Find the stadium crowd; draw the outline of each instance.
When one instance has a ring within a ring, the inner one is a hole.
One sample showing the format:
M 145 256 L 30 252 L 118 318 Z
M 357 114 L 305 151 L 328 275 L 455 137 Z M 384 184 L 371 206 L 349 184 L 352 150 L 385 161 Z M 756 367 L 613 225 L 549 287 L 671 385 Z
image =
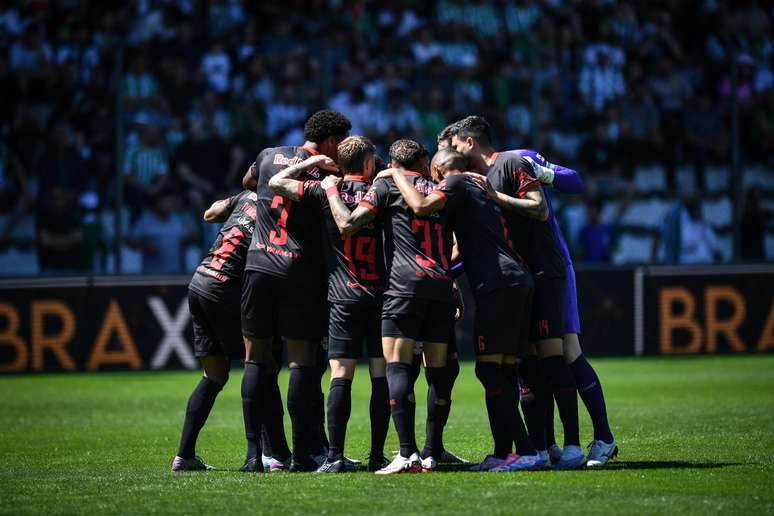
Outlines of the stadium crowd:
M 603 213 L 603 202 L 617 198 L 637 198 L 636 169 L 663 170 L 665 180 L 657 194 L 668 202 L 684 194 L 710 192 L 707 170 L 730 161 L 731 54 L 737 52 L 741 150 L 745 165 L 774 166 L 774 42 L 771 25 L 774 12 L 767 2 L 708 0 L 654 2 L 542 0 L 339 1 L 242 2 L 234 0 L 139 0 L 134 2 L 0 1 L 0 85 L 5 101 L 0 109 L 0 253 L 13 257 L 17 249 L 34 249 L 41 273 L 110 272 L 117 177 L 122 174 L 126 245 L 141 255 L 140 273 L 190 272 L 213 235 L 199 220 L 209 202 L 238 190 L 240 177 L 262 147 L 302 143 L 301 127 L 308 114 L 323 105 L 341 111 L 352 121 L 352 133 L 369 135 L 382 155 L 397 137 L 414 138 L 433 148 L 438 131 L 464 114 L 478 113 L 490 120 L 502 148 L 529 147 L 582 172 L 587 187 L 584 196 L 565 197 L 559 210 L 578 261 L 610 261 L 617 237 L 617 219 L 626 201 Z M 765 193 L 753 188 L 748 195 L 742 246 L 745 259 L 763 259 L 768 216 Z M 708 251 L 699 260 L 710 261 L 720 254 L 712 228 L 694 232 Z M 687 202 L 683 219 L 703 224 L 693 217 L 695 202 Z M 662 237 L 676 233 L 665 223 Z M 679 170 L 691 171 L 682 182 Z M 185 255 L 193 245 L 193 262 Z

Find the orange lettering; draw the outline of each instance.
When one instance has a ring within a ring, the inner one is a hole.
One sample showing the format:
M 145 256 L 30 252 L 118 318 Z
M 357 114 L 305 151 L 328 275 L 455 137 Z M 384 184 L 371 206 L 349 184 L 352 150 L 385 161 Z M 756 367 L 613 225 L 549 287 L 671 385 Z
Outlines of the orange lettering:
M 11 305 L 7 303 L 0 303 L 0 317 L 4 317 L 7 321 L 7 326 L 4 331 L 0 334 L 0 344 L 7 345 L 15 348 L 16 357 L 14 361 L 2 364 L 0 364 L 0 372 L 21 372 L 26 368 L 28 357 L 28 352 L 27 345 L 18 334 L 20 323 L 20 319 L 17 310 Z
M 662 354 L 677 354 L 696 353 L 701 350 L 702 330 L 700 326 L 693 318 L 695 311 L 695 300 L 687 289 L 679 287 L 670 287 L 661 289 L 659 296 L 660 322 L 660 349 Z M 691 340 L 687 345 L 675 346 L 672 339 L 673 331 L 680 328 L 688 330 L 691 334 Z M 678 314 L 673 313 L 672 306 L 675 302 L 684 305 L 684 310 Z
M 772 303 L 765 325 L 757 345 L 756 351 L 761 352 L 774 349 L 774 303 Z
M 75 335 L 76 322 L 74 314 L 63 301 L 55 300 L 32 301 L 31 310 L 32 314 L 31 329 L 32 353 L 32 369 L 36 371 L 44 370 L 45 354 L 46 349 L 50 350 L 62 368 L 66 370 L 76 370 L 76 364 L 65 348 Z M 45 335 L 44 324 L 45 316 L 56 316 L 62 321 L 62 329 L 58 334 Z
M 133 369 L 138 369 L 142 368 L 142 362 L 119 306 L 115 300 L 112 299 L 97 337 L 92 353 L 86 366 L 87 370 L 95 370 L 106 364 L 126 364 Z M 120 345 L 120 350 L 112 351 L 108 349 L 110 338 L 114 332 Z
M 705 315 L 706 321 L 707 351 L 713 353 L 717 351 L 717 338 L 720 333 L 724 334 L 731 348 L 736 352 L 745 352 L 746 348 L 744 343 L 738 335 L 737 330 L 746 317 L 746 304 L 738 290 L 730 286 L 706 287 L 705 294 Z M 720 300 L 728 302 L 733 306 L 732 314 L 728 319 L 719 320 L 717 314 L 717 305 Z

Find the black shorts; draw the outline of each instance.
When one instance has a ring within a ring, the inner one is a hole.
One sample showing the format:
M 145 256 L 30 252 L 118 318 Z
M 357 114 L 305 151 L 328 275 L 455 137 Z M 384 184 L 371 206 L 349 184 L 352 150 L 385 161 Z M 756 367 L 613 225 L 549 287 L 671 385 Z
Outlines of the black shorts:
M 507 354 L 522 356 L 526 354 L 528 340 L 530 305 L 532 293 L 530 287 L 525 285 L 502 288 L 479 295 L 476 299 L 476 309 L 474 321 L 475 343 L 476 355 Z
M 194 338 L 194 353 L 196 357 L 217 356 L 226 356 L 234 358 L 241 358 L 244 354 L 244 346 L 239 321 L 239 308 L 236 303 L 226 304 L 213 301 L 189 289 L 188 294 L 188 303 L 192 321 Z
M 402 337 L 424 342 L 437 343 L 448 343 L 453 336 L 454 330 L 453 305 L 442 301 L 422 299 L 385 296 L 383 301 L 381 331 L 383 337 Z
M 269 338 L 279 334 L 286 339 L 301 340 L 320 340 L 325 333 L 322 324 L 325 310 L 321 309 L 323 305 L 320 300 L 319 284 L 303 287 L 294 285 L 285 279 L 258 271 L 245 271 L 242 288 L 241 307 L 241 328 L 243 335 L 255 338 Z
M 565 325 L 565 298 L 567 290 L 567 277 L 551 277 L 535 276 L 535 289 L 533 297 L 530 325 L 529 341 L 534 343 L 542 340 L 563 337 Z
M 381 307 L 377 305 L 348 304 L 332 303 L 330 310 L 328 333 L 328 358 L 332 359 L 345 358 L 355 359 L 362 356 L 364 343 L 368 358 L 379 358 L 383 357 L 381 342 Z

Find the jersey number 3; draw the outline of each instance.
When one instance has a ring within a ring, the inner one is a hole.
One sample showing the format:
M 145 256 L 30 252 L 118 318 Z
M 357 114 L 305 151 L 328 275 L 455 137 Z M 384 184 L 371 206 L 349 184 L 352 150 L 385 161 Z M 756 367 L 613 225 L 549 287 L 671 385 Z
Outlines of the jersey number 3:
M 287 236 L 288 236 L 286 227 L 289 214 L 292 204 L 290 201 L 281 196 L 277 195 L 272 199 L 271 209 L 275 209 L 281 206 L 281 211 L 277 221 L 279 232 L 272 230 L 269 235 L 270 243 L 281 246 L 287 244 Z

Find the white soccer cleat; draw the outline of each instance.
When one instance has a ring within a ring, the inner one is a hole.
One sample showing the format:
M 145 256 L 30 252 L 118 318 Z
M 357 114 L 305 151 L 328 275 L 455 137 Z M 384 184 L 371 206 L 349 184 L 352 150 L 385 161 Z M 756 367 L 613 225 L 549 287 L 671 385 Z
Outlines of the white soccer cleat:
M 584 466 L 586 462 L 586 458 L 581 447 L 576 445 L 566 445 L 564 448 L 561 458 L 554 468 L 561 470 L 571 470 L 578 469 Z
M 438 466 L 438 462 L 431 455 L 421 460 L 421 464 L 423 472 L 431 472 L 435 470 Z
M 563 451 L 561 447 L 556 444 L 552 444 L 548 449 L 549 457 L 551 464 L 557 464 L 561 459 Z
M 501 465 L 506 460 L 493 457 L 492 455 L 488 455 L 482 462 L 471 467 L 470 471 L 480 472 L 484 471 L 488 471 Z
M 402 456 L 398 453 L 390 464 L 375 472 L 378 475 L 382 475 L 406 473 L 418 473 L 422 471 L 422 462 L 418 453 L 413 453 L 410 457 L 406 458 Z
M 606 443 L 601 440 L 595 440 L 589 445 L 590 450 L 587 458 L 586 467 L 596 467 L 604 465 L 610 460 L 618 455 L 618 446 L 614 439 L 612 443 Z

